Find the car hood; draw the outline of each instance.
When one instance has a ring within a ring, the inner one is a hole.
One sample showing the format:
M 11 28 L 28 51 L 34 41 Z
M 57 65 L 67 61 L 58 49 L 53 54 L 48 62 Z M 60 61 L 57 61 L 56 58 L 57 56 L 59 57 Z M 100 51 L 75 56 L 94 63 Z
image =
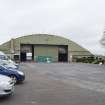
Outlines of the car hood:
M 3 61 L 0 61 L 0 64 L 8 68 L 12 68 L 17 69 L 19 68 L 19 65 L 14 63 L 14 64 L 10 62 L 3 60 L 5 61 L 1 60 Z
M 19 71 L 19 70 L 15 68 L 7 67 L 8 70 L 13 71 L 17 71 L 15 72 Z
M 9 67 L 16 69 L 17 67 L 14 65 L 12 64 L 8 64 L 4 66 Z
M 11 78 L 7 76 L 1 75 L 0 76 L 0 83 L 4 82 L 8 82 L 11 81 Z

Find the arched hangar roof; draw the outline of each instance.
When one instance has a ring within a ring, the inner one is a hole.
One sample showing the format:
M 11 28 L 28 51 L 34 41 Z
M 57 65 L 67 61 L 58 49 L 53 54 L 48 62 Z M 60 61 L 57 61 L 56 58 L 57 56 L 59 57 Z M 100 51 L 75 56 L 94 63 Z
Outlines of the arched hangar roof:
M 14 44 L 14 48 L 18 49 L 19 50 L 18 48 L 20 47 L 20 44 L 40 44 L 55 45 L 68 45 L 68 47 L 69 51 L 74 52 L 75 52 L 76 55 L 76 52 L 81 53 L 79 52 L 84 52 L 88 54 L 86 55 L 91 55 L 91 53 L 87 50 L 79 45 L 73 41 L 69 39 L 59 36 L 44 34 L 33 34 L 31 35 L 30 35 L 19 37 L 15 39 L 13 39 Z M 2 44 L 0 48 L 2 47 L 3 48 L 4 46 L 4 50 L 7 46 L 8 47 L 7 50 L 9 48 L 11 41 L 9 41 L 7 42 L 3 44 Z

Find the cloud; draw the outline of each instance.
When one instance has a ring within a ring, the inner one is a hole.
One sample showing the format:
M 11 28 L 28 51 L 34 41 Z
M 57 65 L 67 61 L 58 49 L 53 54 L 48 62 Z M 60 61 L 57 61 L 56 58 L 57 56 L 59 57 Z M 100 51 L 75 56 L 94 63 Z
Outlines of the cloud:
M 66 37 L 75 41 L 84 47 L 88 49 L 94 53 L 103 54 L 105 52 L 101 47 L 99 43 L 99 41 L 102 36 L 104 28 L 105 22 L 105 15 L 103 10 L 105 10 L 105 1 L 103 0 L 55 0 L 0 0 L 0 11 L 1 15 L 0 20 L 0 30 L 1 28 L 0 34 L 1 38 L 0 39 L 0 43 L 2 43 L 10 39 L 10 38 L 14 38 L 19 36 L 32 34 L 39 33 L 45 33 L 58 35 Z

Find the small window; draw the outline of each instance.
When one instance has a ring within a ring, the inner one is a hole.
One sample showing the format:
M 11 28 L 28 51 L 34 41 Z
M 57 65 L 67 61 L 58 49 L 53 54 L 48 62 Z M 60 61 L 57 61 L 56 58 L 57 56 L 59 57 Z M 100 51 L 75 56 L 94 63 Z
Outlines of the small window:
M 18 55 L 14 55 L 14 60 L 19 60 L 20 56 Z

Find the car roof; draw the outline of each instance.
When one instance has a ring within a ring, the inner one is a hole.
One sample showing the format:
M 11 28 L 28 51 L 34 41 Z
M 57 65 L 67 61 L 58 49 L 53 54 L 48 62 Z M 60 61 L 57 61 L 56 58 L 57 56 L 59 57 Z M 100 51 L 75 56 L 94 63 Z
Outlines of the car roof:
M 0 73 L 0 77 L 8 77 L 8 76 L 1 74 Z
M 4 55 L 6 54 L 1 51 L 0 52 L 0 55 Z

